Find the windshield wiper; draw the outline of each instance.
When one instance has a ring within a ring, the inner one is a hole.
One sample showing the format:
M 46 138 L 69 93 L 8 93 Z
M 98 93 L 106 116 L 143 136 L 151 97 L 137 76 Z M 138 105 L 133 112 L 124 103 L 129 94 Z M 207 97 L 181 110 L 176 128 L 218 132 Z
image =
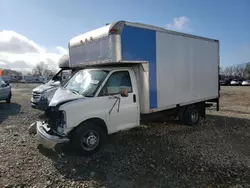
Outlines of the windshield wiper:
M 93 95 L 91 94 L 87 95 L 89 94 L 85 95 L 82 96 L 86 97 L 93 97 Z
M 78 95 L 80 94 L 76 91 L 78 90 L 70 89 L 71 92 Z

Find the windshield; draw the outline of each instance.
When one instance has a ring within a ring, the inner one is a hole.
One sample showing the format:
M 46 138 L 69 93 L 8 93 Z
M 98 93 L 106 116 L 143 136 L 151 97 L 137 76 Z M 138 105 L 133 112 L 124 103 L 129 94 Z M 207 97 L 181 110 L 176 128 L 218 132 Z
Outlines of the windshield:
M 80 70 L 69 80 L 65 86 L 65 88 L 75 93 L 88 97 L 94 97 L 94 95 L 97 89 L 100 85 L 103 80 L 104 80 L 108 73 L 108 71 L 100 70 Z

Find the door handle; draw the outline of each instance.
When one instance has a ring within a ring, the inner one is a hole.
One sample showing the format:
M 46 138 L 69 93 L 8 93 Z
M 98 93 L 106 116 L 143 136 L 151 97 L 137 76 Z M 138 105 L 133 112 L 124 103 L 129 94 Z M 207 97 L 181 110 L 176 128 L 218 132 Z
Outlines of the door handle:
M 133 102 L 136 103 L 136 94 L 133 94 Z

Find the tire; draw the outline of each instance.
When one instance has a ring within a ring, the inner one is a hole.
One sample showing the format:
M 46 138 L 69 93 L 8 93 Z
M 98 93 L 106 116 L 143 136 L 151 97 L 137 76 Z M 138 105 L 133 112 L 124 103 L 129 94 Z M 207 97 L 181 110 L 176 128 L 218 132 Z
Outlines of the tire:
M 71 143 L 75 153 L 81 155 L 85 156 L 89 156 L 94 154 L 100 150 L 105 144 L 107 136 L 106 131 L 100 126 L 90 121 L 82 124 L 75 130 L 72 136 Z
M 198 124 L 200 119 L 200 113 L 196 106 L 194 105 L 190 106 L 189 106 L 185 112 L 184 114 L 184 118 L 185 124 L 190 126 L 194 126 Z
M 11 103 L 11 96 L 12 96 L 11 92 L 10 92 L 7 99 L 6 98 L 6 103 L 9 103 L 7 104 Z

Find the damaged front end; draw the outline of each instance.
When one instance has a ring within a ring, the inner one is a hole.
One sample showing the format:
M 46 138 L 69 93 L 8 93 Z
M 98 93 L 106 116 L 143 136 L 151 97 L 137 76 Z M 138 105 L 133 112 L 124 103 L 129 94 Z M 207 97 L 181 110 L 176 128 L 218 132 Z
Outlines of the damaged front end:
M 58 108 L 54 107 L 55 108 L 50 107 L 52 108 L 49 108 L 47 116 L 47 122 L 49 127 L 50 127 L 53 134 L 60 136 L 65 136 L 65 132 L 64 131 L 66 128 L 66 113 L 63 111 L 58 110 Z
M 80 95 L 75 94 L 65 88 L 59 87 L 55 93 L 50 101 L 50 103 L 47 110 L 46 111 L 46 120 L 43 122 L 40 121 L 36 123 L 36 127 L 37 135 L 40 145 L 41 144 L 46 148 L 51 148 L 55 147 L 56 144 L 60 143 L 64 143 L 69 141 L 68 133 L 70 132 L 72 128 L 67 128 L 66 113 L 65 111 L 60 109 L 63 105 L 72 101 L 73 101 L 83 97 Z
M 43 145 L 43 147 L 50 149 L 54 148 L 57 144 L 61 143 L 65 143 L 69 142 L 69 138 L 67 137 L 65 133 L 66 123 L 66 115 L 64 111 L 61 111 L 56 108 L 49 108 L 47 120 L 43 122 L 39 121 L 36 123 L 37 135 L 39 143 L 39 144 Z
M 48 124 L 38 121 L 36 125 L 37 131 L 37 136 L 39 143 L 40 144 L 44 147 L 49 149 L 53 149 L 57 144 L 62 143 L 68 143 L 69 141 L 70 140 L 66 137 L 64 137 L 58 136 L 53 134 L 53 132 L 49 126 L 48 125 Z

